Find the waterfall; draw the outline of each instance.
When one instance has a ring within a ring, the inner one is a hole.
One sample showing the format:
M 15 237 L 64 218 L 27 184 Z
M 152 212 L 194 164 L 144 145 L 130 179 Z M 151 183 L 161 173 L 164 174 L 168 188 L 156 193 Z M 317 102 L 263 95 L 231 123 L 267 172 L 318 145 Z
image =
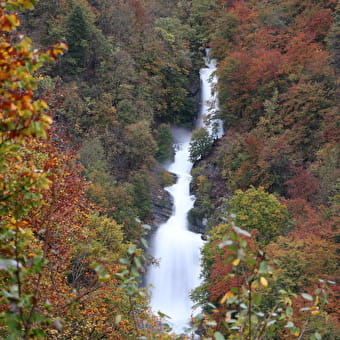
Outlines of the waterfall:
M 216 59 L 210 58 L 210 51 L 208 48 L 206 51 L 206 56 L 204 59 L 206 67 L 200 69 L 201 91 L 201 108 L 197 125 L 197 127 L 207 127 L 210 133 L 218 138 L 221 138 L 224 132 L 223 129 L 223 122 L 217 118 L 213 119 L 216 114 L 218 114 L 219 109 L 218 98 L 218 93 L 216 88 L 218 79 L 215 73 L 216 69 Z M 206 125 L 208 122 L 208 126 Z
M 183 128 L 173 128 L 176 150 L 174 162 L 166 169 L 178 176 L 175 184 L 166 188 L 173 198 L 174 207 L 172 215 L 166 223 L 160 225 L 152 240 L 151 253 L 159 262 L 159 266 L 150 266 L 147 278 L 147 283 L 152 285 L 151 309 L 155 312 L 159 311 L 170 317 L 169 323 L 176 333 L 181 333 L 188 327 L 192 313 L 192 303 L 189 296 L 191 290 L 200 285 L 200 248 L 204 245 L 201 236 L 188 230 L 187 213 L 194 205 L 194 197 L 190 195 L 191 170 L 192 164 L 189 160 L 189 147 L 191 135 L 191 131 Z M 206 67 L 200 70 L 201 84 L 201 109 L 198 119 L 198 126 L 204 126 L 204 116 L 211 114 L 211 107 L 215 105 L 215 111 L 218 107 L 216 96 L 212 90 L 216 81 L 213 76 L 216 66 L 216 62 L 210 59 L 208 53 L 205 59 Z M 221 123 L 219 121 L 216 134 L 219 138 L 223 132 Z

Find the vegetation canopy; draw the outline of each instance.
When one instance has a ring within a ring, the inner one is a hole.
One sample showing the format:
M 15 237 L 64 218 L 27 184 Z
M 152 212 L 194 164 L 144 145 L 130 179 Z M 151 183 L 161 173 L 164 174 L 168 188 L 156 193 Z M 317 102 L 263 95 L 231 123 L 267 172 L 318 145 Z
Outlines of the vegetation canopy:
M 279 1 L 207 0 L 73 0 L 2 0 L 0 4 L 0 339 L 28 339 L 188 340 L 194 331 L 202 340 L 339 339 L 339 307 L 337 300 L 339 269 L 339 105 L 339 32 L 340 4 L 335 0 L 283 0 Z M 165 314 L 153 315 L 149 307 L 149 291 L 141 284 L 147 267 L 156 261 L 147 254 L 148 239 L 159 223 L 171 210 L 171 204 L 163 187 L 174 182 L 174 177 L 161 167 L 173 158 L 171 126 L 179 125 L 192 129 L 200 100 L 199 69 L 204 66 L 203 55 L 207 46 L 217 63 L 218 118 L 224 122 L 225 135 L 215 140 L 204 127 L 193 131 L 189 159 L 194 163 L 192 189 L 196 199 L 189 216 L 191 227 L 202 233 L 206 241 L 202 251 L 202 284 L 192 292 L 192 298 L 201 308 L 201 313 L 191 321 L 192 330 L 177 336 L 164 321 Z

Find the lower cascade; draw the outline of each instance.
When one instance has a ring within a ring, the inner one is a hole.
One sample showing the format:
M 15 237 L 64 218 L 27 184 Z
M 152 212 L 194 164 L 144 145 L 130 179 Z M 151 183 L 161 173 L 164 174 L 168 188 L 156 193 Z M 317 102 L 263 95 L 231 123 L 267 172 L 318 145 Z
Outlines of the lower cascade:
M 199 285 L 200 261 L 200 249 L 202 245 L 201 236 L 188 230 L 187 213 L 193 207 L 194 199 L 190 194 L 189 186 L 191 179 L 190 172 L 192 165 L 188 160 L 189 154 L 190 132 L 183 129 L 176 129 L 174 132 L 177 137 L 177 150 L 174 163 L 167 169 L 177 175 L 177 182 L 173 186 L 166 188 L 173 197 L 174 205 L 174 210 L 172 215 L 167 222 L 159 227 L 154 237 L 152 244 L 152 254 L 159 262 L 159 266 L 152 266 L 149 271 L 147 283 L 152 284 L 152 290 L 151 307 L 155 312 L 159 311 L 165 314 L 171 318 L 169 322 L 173 327 L 175 332 L 181 332 L 187 326 L 190 319 L 192 304 L 190 300 L 189 294 L 192 289 Z
M 160 225 L 152 240 L 151 253 L 155 259 L 160 262 L 158 266 L 153 265 L 149 269 L 147 277 L 147 284 L 151 286 L 151 308 L 155 313 L 160 312 L 171 318 L 167 321 L 176 333 L 181 333 L 189 326 L 191 317 L 194 313 L 192 309 L 193 304 L 189 296 L 191 291 L 200 284 L 200 249 L 204 245 L 200 235 L 188 230 L 187 214 L 194 204 L 194 198 L 190 193 L 191 172 L 192 164 L 189 160 L 189 148 L 191 136 L 191 131 L 183 128 L 174 128 L 173 132 L 176 145 L 175 161 L 166 169 L 178 176 L 175 184 L 166 188 L 173 198 L 174 207 L 172 215 L 165 224 Z M 206 68 L 201 68 L 201 110 L 197 126 L 203 126 L 203 117 L 213 114 L 211 110 L 217 104 L 212 90 L 217 77 L 212 76 L 216 68 L 214 59 L 205 58 Z M 221 137 L 221 127 L 218 127 L 217 137 Z

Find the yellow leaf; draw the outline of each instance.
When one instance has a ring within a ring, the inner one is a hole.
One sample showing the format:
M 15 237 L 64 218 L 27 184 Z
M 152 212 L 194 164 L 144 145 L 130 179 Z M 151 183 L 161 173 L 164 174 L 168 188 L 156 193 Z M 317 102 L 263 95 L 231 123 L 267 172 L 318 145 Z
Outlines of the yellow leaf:
M 17 223 L 17 226 L 21 228 L 26 227 L 29 223 L 25 220 L 23 221 L 19 221 L 21 222 Z
M 236 259 L 232 262 L 233 266 L 238 266 L 240 262 L 240 261 L 239 257 L 238 259 Z
M 224 304 L 227 300 L 234 296 L 234 294 L 230 291 L 228 292 L 224 295 L 220 301 L 220 304 Z
M 265 287 L 269 286 L 268 285 L 268 282 L 266 278 L 262 277 L 260 279 L 261 284 Z
M 311 313 L 312 315 L 316 315 L 320 314 L 319 307 L 318 306 L 315 306 L 311 307 Z

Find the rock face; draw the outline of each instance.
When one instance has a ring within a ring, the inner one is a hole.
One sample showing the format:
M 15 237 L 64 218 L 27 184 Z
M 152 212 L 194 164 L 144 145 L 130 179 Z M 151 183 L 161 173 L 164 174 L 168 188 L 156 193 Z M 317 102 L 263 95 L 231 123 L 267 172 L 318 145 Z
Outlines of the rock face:
M 193 213 L 189 213 L 188 220 L 189 218 L 189 228 L 188 228 L 190 231 L 204 235 L 206 231 L 207 223 L 208 222 L 207 218 L 201 218 L 197 216 L 196 217 Z M 193 211 L 195 210 L 190 210 Z
M 226 200 L 231 196 L 227 189 L 224 180 L 221 175 L 217 161 L 218 157 L 218 149 L 221 142 L 220 140 L 216 140 L 209 155 L 195 163 L 192 171 L 193 179 L 191 186 L 191 192 L 197 197 L 193 207 L 189 212 L 188 218 L 189 222 L 189 230 L 197 233 L 206 234 L 207 229 L 212 226 L 222 222 L 220 219 L 225 209 Z M 205 179 L 204 185 L 198 183 L 200 177 Z M 205 184 L 206 190 L 204 187 Z
M 191 85 L 189 89 L 189 97 L 193 99 L 194 103 L 195 112 L 199 112 L 200 108 L 201 93 L 200 89 L 201 90 L 199 73 L 197 72 L 190 74 L 190 83 Z
M 163 189 L 160 189 L 156 191 L 158 192 L 153 192 L 152 195 L 152 213 L 153 217 L 152 226 L 153 228 L 157 228 L 160 224 L 164 223 L 169 219 L 172 214 L 172 212 L 173 204 L 172 199 L 169 193 Z
M 153 185 L 151 189 L 151 204 L 152 218 L 149 223 L 152 228 L 151 233 L 152 235 L 159 225 L 165 223 L 169 219 L 172 214 L 173 208 L 173 201 L 171 196 L 164 188 L 164 184 L 161 179 L 161 173 L 165 171 L 158 166 L 154 171 L 154 181 Z M 167 175 L 171 177 L 173 182 L 176 180 L 176 176 L 168 172 L 167 171 Z

